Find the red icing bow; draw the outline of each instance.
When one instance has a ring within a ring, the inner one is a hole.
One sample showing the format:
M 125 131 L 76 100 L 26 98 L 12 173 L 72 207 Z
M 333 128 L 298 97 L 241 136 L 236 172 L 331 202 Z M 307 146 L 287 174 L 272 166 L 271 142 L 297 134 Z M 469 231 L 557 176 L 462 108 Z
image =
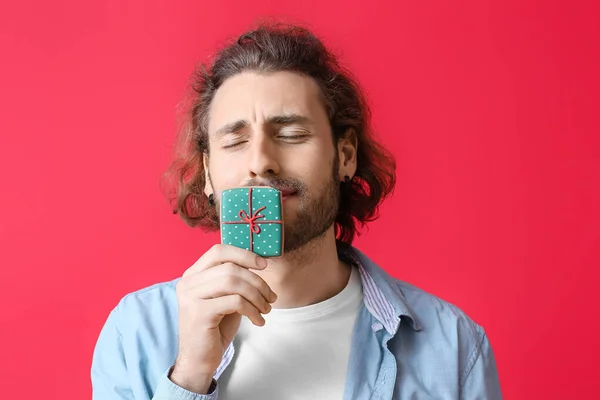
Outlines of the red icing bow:
M 259 214 L 262 210 L 266 209 L 266 206 L 264 206 L 255 211 L 252 217 L 250 217 L 246 211 L 242 209 L 238 214 L 239 216 L 244 222 L 249 224 L 251 232 L 256 233 L 254 234 L 259 234 L 261 230 L 259 225 L 254 222 L 259 218 L 263 218 L 266 216 L 264 215 Z

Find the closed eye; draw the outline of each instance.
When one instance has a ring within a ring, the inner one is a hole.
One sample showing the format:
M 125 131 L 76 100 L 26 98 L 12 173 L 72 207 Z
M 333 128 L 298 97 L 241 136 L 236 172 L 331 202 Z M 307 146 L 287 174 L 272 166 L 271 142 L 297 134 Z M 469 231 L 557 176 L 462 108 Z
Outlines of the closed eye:
M 297 135 L 280 135 L 276 136 L 280 139 L 289 140 L 297 140 L 305 138 L 311 135 L 303 134 L 299 134 Z
M 242 144 L 248 142 L 246 141 L 241 141 L 232 144 L 224 145 L 222 147 L 223 149 L 227 149 L 236 147 Z

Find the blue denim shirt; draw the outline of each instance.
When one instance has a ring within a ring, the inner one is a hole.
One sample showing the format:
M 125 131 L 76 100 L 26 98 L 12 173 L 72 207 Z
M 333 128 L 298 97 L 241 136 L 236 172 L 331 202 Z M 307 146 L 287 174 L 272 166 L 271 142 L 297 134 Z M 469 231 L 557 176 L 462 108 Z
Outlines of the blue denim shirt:
M 363 303 L 354 328 L 344 399 L 462 399 L 466 400 L 485 399 L 493 400 L 502 399 L 494 356 L 488 339 L 482 327 L 475 323 L 457 307 L 402 281 L 393 278 L 356 248 L 350 247 L 339 253 L 340 257 L 359 269 L 363 291 Z M 126 295 L 111 312 L 99 336 L 93 355 L 91 374 L 94 400 L 218 400 L 219 378 L 232 359 L 235 350 L 232 343 L 225 353 L 220 366 L 215 374 L 216 388 L 210 395 L 201 395 L 190 392 L 172 383 L 167 376 L 177 356 L 178 336 L 178 312 L 175 288 L 177 280 L 160 283 Z

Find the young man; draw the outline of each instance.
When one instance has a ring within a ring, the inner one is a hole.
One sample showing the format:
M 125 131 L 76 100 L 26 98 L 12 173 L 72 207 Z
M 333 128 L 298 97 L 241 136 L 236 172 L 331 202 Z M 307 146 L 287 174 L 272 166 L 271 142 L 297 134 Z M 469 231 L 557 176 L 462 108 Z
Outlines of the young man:
M 378 204 L 394 190 L 394 160 L 372 137 L 367 105 L 357 84 L 313 34 L 298 27 L 266 26 L 247 33 L 218 54 L 210 67 L 199 69 L 194 85 L 195 95 L 187 128 L 182 131 L 182 152 L 170 171 L 175 209 L 189 225 L 218 230 L 220 193 L 229 188 L 243 186 L 270 186 L 283 192 L 284 256 L 264 259 L 249 251 L 227 245 L 216 244 L 177 280 L 152 286 L 125 296 L 110 314 L 100 334 L 92 362 L 93 397 L 97 400 L 313 399 L 501 399 L 494 357 L 484 330 L 454 306 L 390 276 L 351 244 L 359 225 L 375 218 Z

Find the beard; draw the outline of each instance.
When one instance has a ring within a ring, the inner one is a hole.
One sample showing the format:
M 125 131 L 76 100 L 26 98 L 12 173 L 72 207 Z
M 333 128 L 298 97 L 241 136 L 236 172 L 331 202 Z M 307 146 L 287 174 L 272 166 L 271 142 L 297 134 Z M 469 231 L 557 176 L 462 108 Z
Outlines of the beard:
M 299 204 L 296 217 L 293 222 L 286 222 L 284 219 L 284 252 L 292 252 L 301 248 L 314 240 L 323 236 L 334 223 L 338 214 L 340 190 L 339 183 L 337 179 L 338 162 L 337 157 L 334 161 L 332 170 L 319 189 L 311 193 L 307 190 L 306 185 L 302 185 L 302 190 L 298 190 Z
M 304 182 L 295 178 L 282 178 L 275 176 L 265 179 L 250 179 L 245 186 L 270 186 L 276 189 L 293 189 L 299 201 L 296 215 L 293 221 L 285 218 L 283 222 L 284 228 L 284 254 L 296 251 L 324 235 L 335 222 L 339 209 L 340 184 L 337 178 L 339 166 L 339 159 L 336 152 L 331 167 L 330 172 L 317 190 L 310 191 Z M 217 202 L 216 211 L 220 210 L 220 206 Z

